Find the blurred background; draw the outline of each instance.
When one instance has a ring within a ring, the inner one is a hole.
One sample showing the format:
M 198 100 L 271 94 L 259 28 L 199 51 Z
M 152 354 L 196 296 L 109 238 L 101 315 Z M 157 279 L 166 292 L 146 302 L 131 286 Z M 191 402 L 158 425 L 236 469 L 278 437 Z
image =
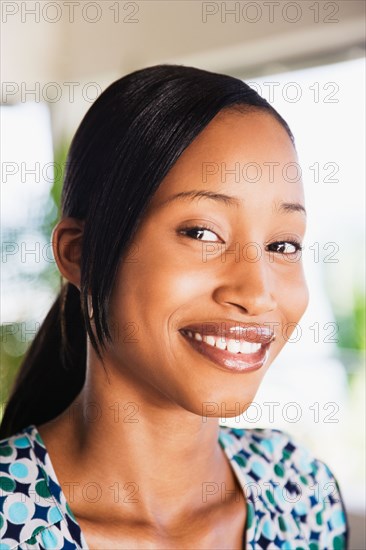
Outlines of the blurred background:
M 351 550 L 366 548 L 364 529 L 365 493 L 365 195 L 365 5 L 364 0 L 275 2 L 203 2 L 191 0 L 125 2 L 120 0 L 92 2 L 82 0 L 77 2 L 2 1 L 1 6 L 1 169 L 2 173 L 1 204 L 1 402 L 3 407 L 22 357 L 38 329 L 61 285 L 50 242 L 51 232 L 58 220 L 64 161 L 73 134 L 90 105 L 111 82 L 134 70 L 159 63 L 177 63 L 230 74 L 246 81 L 271 103 L 288 122 L 295 136 L 305 189 L 305 200 L 309 216 L 303 256 L 311 298 L 307 311 L 286 347 L 268 371 L 253 404 L 244 416 L 221 422 L 237 427 L 269 427 L 287 430 L 329 465 L 340 484 L 351 522 Z

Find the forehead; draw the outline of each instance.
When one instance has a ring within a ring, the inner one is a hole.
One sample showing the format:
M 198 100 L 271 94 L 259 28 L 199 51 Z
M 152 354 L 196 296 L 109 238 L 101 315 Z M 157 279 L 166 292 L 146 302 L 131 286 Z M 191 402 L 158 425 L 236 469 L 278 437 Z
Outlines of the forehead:
M 301 170 L 298 163 L 297 155 L 291 140 L 284 127 L 271 115 L 265 112 L 257 111 L 244 114 L 232 111 L 221 111 L 205 128 L 184 151 L 162 182 L 155 194 L 152 203 L 157 204 L 167 198 L 170 194 L 192 189 L 193 183 L 195 189 L 211 189 L 215 191 L 225 191 L 236 195 L 261 190 L 263 185 L 271 184 L 272 190 L 300 198 L 302 191 Z
M 268 156 L 277 156 L 283 158 L 287 157 L 296 158 L 296 152 L 287 131 L 277 119 L 267 111 L 257 109 L 246 113 L 225 109 L 217 114 L 201 133 L 197 137 L 192 144 L 190 153 L 192 156 L 204 153 L 208 151 L 212 154 L 234 155 L 239 158 L 253 158 L 264 161 L 268 160 Z

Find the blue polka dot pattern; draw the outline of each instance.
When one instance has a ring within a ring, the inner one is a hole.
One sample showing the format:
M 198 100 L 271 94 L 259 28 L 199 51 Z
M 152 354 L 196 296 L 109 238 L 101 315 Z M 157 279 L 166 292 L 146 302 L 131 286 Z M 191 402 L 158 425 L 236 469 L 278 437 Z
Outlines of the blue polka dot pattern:
M 16 549 L 21 550 L 65 550 L 88 549 L 87 544 L 79 526 L 70 512 L 66 499 L 61 489 L 44 443 L 35 425 L 30 425 L 19 433 L 0 441 L 0 550 Z
M 310 455 L 308 450 L 283 431 L 271 429 L 240 429 L 220 426 L 219 443 L 223 449 L 245 495 L 247 510 L 246 530 L 243 534 L 243 550 L 330 550 L 347 548 L 349 531 L 347 517 L 338 482 L 326 464 Z M 0 441 L 0 550 L 89 550 L 86 540 L 72 512 L 59 483 L 48 453 L 36 426 L 32 424 L 11 437 Z
M 311 549 L 326 550 L 344 550 L 348 547 L 349 529 L 346 512 L 338 482 L 326 464 L 311 455 L 308 449 L 295 441 L 291 435 L 281 430 L 269 429 L 237 429 L 220 426 L 225 435 L 219 437 L 220 443 L 230 461 L 245 495 L 247 503 L 247 522 L 243 540 L 243 550 L 307 550 Z

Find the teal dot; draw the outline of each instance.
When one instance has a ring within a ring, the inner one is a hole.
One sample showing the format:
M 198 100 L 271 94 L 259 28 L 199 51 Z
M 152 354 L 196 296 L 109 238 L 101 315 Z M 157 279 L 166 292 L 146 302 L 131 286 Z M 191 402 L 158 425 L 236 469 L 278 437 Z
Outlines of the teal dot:
M 274 526 L 272 521 L 266 520 L 263 524 L 262 531 L 264 536 L 269 540 L 274 540 L 275 536 L 275 531 Z
M 28 473 L 28 469 L 24 464 L 15 462 L 9 468 L 10 473 L 15 477 L 19 478 L 23 478 L 27 477 Z
M 13 491 L 16 485 L 15 481 L 12 478 L 3 476 L 1 477 L 0 478 L 0 490 L 3 490 L 9 492 Z
M 246 460 L 243 456 L 239 455 L 234 455 L 233 458 L 239 465 L 239 466 L 244 467 L 246 466 Z
M 15 502 L 9 506 L 9 517 L 12 523 L 19 524 L 24 523 L 27 518 L 28 514 L 28 510 L 25 504 L 20 502 Z
M 43 543 L 44 547 L 48 550 L 49 549 L 53 549 L 57 547 L 57 538 L 54 533 L 53 533 L 48 529 L 46 529 L 42 531 L 41 536 Z
M 49 477 L 45 469 L 40 466 L 39 467 L 40 469 L 43 477 L 45 480 L 48 486 L 49 481 Z
M 275 472 L 278 477 L 283 477 L 284 475 L 284 469 L 282 465 L 280 464 L 275 464 L 274 469 Z
M 1 543 L 0 541 L 0 550 L 11 550 L 11 548 L 8 544 L 4 543 Z
M 274 497 L 270 490 L 266 490 L 265 494 L 266 494 L 268 501 L 272 504 L 276 503 L 275 502 Z
M 283 449 L 282 453 L 284 461 L 285 460 L 286 460 L 291 457 L 291 452 L 289 450 L 285 449 Z
M 346 547 L 344 539 L 344 537 L 338 535 L 334 537 L 333 542 L 333 548 L 336 550 L 344 550 L 345 546 Z
M 251 464 L 251 468 L 254 473 L 259 477 L 262 477 L 265 473 L 265 469 L 263 465 L 259 462 L 254 462 Z
M 14 440 L 14 443 L 17 448 L 26 448 L 30 446 L 30 443 L 27 437 L 23 436 L 24 437 L 20 437 Z
M 285 541 L 281 546 L 281 550 L 293 550 L 293 548 L 290 542 L 289 541 Z
M 249 446 L 252 451 L 257 454 L 261 454 L 260 450 L 259 449 L 254 443 L 250 443 Z
M 44 530 L 44 526 L 42 525 L 40 525 L 33 530 L 31 538 L 30 538 L 26 541 L 28 544 L 35 545 L 37 542 L 36 538 L 37 534 L 43 530 Z
M 36 487 L 36 493 L 43 498 L 48 498 L 52 495 L 51 494 L 45 480 L 39 480 L 36 484 L 35 489 Z
M 284 497 L 284 493 L 280 486 L 275 486 L 274 491 L 274 495 L 276 502 L 280 505 L 282 505 L 286 504 L 286 500 Z
M 287 530 L 286 523 L 283 517 L 281 516 L 278 517 L 279 526 L 281 530 L 281 531 L 285 531 Z
M 13 451 L 12 452 L 12 448 L 8 445 L 3 445 L 5 446 L 0 446 L 0 456 L 4 456 L 6 457 L 11 455 Z
M 253 506 L 248 500 L 247 502 L 247 529 L 249 530 L 251 527 L 252 526 L 255 514 L 255 512 L 253 508 Z

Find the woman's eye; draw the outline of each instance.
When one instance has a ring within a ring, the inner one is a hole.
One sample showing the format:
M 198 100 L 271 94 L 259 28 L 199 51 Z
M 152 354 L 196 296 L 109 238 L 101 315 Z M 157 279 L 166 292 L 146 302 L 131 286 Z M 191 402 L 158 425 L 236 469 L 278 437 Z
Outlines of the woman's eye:
M 216 233 L 208 227 L 202 226 L 195 226 L 183 228 L 178 232 L 196 240 L 216 242 L 220 240 Z
M 297 252 L 302 250 L 302 247 L 300 243 L 296 241 L 280 241 L 272 243 L 266 247 L 267 250 L 271 252 L 275 252 L 281 254 L 285 254 L 289 255 L 292 254 L 296 254 Z

